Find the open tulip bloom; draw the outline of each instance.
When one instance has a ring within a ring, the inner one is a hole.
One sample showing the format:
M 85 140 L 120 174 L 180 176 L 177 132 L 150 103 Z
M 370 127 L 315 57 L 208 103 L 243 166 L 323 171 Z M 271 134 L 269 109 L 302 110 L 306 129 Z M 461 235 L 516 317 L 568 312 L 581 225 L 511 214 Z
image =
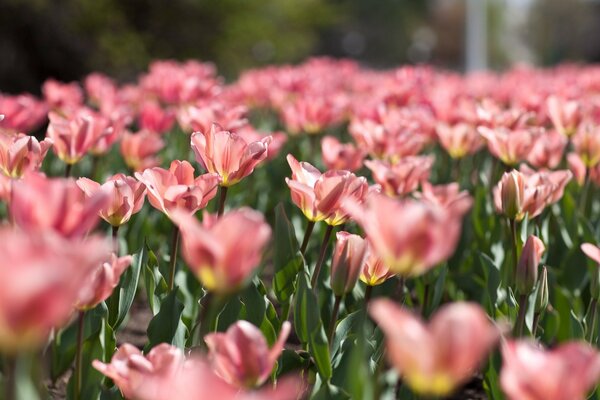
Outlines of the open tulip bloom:
M 523 66 L 504 71 L 461 74 L 420 65 L 373 71 L 352 61 L 318 57 L 296 65 L 267 66 L 242 72 L 236 80 L 225 80 L 212 62 L 156 60 L 132 83 L 92 71 L 80 82 L 44 81 L 40 96 L 0 94 L 0 400 L 57 398 L 75 400 L 178 400 L 431 399 L 582 400 L 600 397 L 600 305 L 600 68 L 576 64 L 544 69 Z

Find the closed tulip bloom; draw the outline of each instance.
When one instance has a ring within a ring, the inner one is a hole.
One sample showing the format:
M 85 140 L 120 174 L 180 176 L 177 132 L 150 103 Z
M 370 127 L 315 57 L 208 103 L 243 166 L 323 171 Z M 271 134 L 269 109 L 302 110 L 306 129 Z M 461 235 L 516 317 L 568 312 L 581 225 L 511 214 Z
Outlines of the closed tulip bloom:
M 530 234 L 523 248 L 517 265 L 516 276 L 516 281 L 517 291 L 522 294 L 529 294 L 533 290 L 538 278 L 538 270 L 542 255 L 545 251 L 545 247 L 542 241 L 537 237 Z
M 504 173 L 501 180 L 496 187 L 496 192 L 500 194 L 500 200 L 499 209 L 510 219 L 521 219 L 525 193 L 524 178 L 520 172 L 514 170 L 509 173 Z
M 51 230 L 65 237 L 82 237 L 98 223 L 98 212 L 110 202 L 109 195 L 104 190 L 100 190 L 89 198 L 82 192 L 73 179 L 49 178 L 37 173 L 25 174 L 22 180 L 14 181 L 10 201 L 10 213 L 16 225 L 27 232 Z
M 428 180 L 431 168 L 435 159 L 431 156 L 409 156 L 401 158 L 396 164 L 390 164 L 384 161 L 374 160 L 365 161 L 365 166 L 371 170 L 373 175 L 375 182 L 382 186 L 383 192 L 391 197 L 404 196 L 416 190 L 422 182 Z
M 242 388 L 252 388 L 262 385 L 269 377 L 283 349 L 292 326 L 287 320 L 283 324 L 279 336 L 273 347 L 269 349 L 266 339 L 258 328 L 249 322 L 241 320 L 231 325 L 225 333 L 210 333 L 204 339 L 208 347 L 210 362 L 217 374 L 230 384 Z
M 473 154 L 476 152 L 483 146 L 484 142 L 474 126 L 464 123 L 459 123 L 455 125 L 437 124 L 436 131 L 439 142 L 452 158 L 459 159 L 469 154 Z
M 184 372 L 185 360 L 183 352 L 178 348 L 165 343 L 160 344 L 153 348 L 147 355 L 143 355 L 139 349 L 132 345 L 125 343 L 117 350 L 108 364 L 96 360 L 92 362 L 93 367 L 112 380 L 119 389 L 124 397 L 131 400 L 166 400 L 171 399 L 174 390 L 172 386 L 176 381 L 177 377 Z
M 386 299 L 372 301 L 369 313 L 385 334 L 388 357 L 393 365 L 413 391 L 419 394 L 444 397 L 450 394 L 470 378 L 478 369 L 499 338 L 500 334 L 499 329 L 489 321 L 488 317 L 480 306 L 474 303 L 458 302 L 443 306 L 435 313 L 427 325 L 409 311 Z
M 88 277 L 87 281 L 82 284 L 79 296 L 75 304 L 77 309 L 82 310 L 90 310 L 108 298 L 119 283 L 122 274 L 132 262 L 132 257 L 128 255 L 122 257 L 118 257 L 113 253 L 108 261 L 101 263 L 97 269 Z
M 395 275 L 389 269 L 376 254 L 369 250 L 366 257 L 360 272 L 360 280 L 368 286 L 376 286 L 383 283 Z
M 330 169 L 355 171 L 361 168 L 366 152 L 363 150 L 350 143 L 342 144 L 337 138 L 330 136 L 326 136 L 321 140 L 322 158 L 325 168 Z
M 181 231 L 183 242 L 183 255 L 188 265 L 196 275 L 208 291 L 224 294 L 235 292 L 246 283 L 258 266 L 264 248 L 271 236 L 271 229 L 259 212 L 246 208 L 242 208 L 224 214 L 221 218 L 205 213 L 202 224 L 193 216 L 184 212 L 174 212 L 172 218 Z
M 99 211 L 99 215 L 107 222 L 113 226 L 119 226 L 129 221 L 132 215 L 140 211 L 143 205 L 146 191 L 145 185 L 134 178 L 123 174 L 117 174 L 108 178 L 106 182 L 102 185 L 85 177 L 77 180 L 77 184 L 82 191 L 89 197 L 93 196 L 101 190 L 109 196 L 110 202 Z
M 127 166 L 132 170 L 138 172 L 150 168 L 158 166 L 160 163 L 157 153 L 164 148 L 165 144 L 159 135 L 147 130 L 143 130 L 135 134 L 127 132 L 123 135 L 121 142 L 120 151 Z
M 445 209 L 427 202 L 411 200 L 397 200 L 381 195 L 370 195 L 363 206 L 348 201 L 345 207 L 364 230 L 374 253 L 389 267 L 390 271 L 406 277 L 421 275 L 431 268 L 450 257 L 455 250 L 460 234 L 463 214 L 459 210 Z
M 366 258 L 368 247 L 367 241 L 360 236 L 341 231 L 336 234 L 337 242 L 336 240 L 331 268 L 330 282 L 333 293 L 337 296 L 342 296 L 353 289 L 357 281 Z
M 84 240 L 63 238 L 51 231 L 41 232 L 24 232 L 6 227 L 0 230 L 0 281 L 2 285 L 0 292 L 0 352 L 13 353 L 40 348 L 44 345 L 53 329 L 63 327 L 68 321 L 73 311 L 81 288 L 92 272 L 110 253 L 110 245 L 104 239 L 92 236 Z
M 578 101 L 567 100 L 558 96 L 549 96 L 546 102 L 547 113 L 557 132 L 567 137 L 573 135 L 577 130 L 578 125 L 581 121 L 582 117 L 581 107 Z
M 586 123 L 580 127 L 576 134 L 572 137 L 572 141 L 575 152 L 579 155 L 584 164 L 588 168 L 595 167 L 600 161 L 600 127 L 592 124 L 593 123 Z
M 218 174 L 221 180 L 220 185 L 226 187 L 232 186 L 253 172 L 254 168 L 262 161 L 266 159 L 268 148 L 272 138 L 268 136 L 256 142 L 247 143 L 244 138 L 234 133 L 227 131 L 223 131 L 218 125 L 213 124 L 209 132 L 196 132 L 192 134 L 191 143 L 197 162 L 201 164 L 209 173 L 214 173 Z
M 205 207 L 207 204 L 216 194 L 219 178 L 216 174 L 204 174 L 194 179 L 194 168 L 189 162 L 185 161 L 174 160 L 171 164 L 168 170 L 157 167 L 145 170 L 143 173 L 136 172 L 135 177 L 144 184 L 147 189 L 148 199 L 152 206 L 168 215 L 176 208 L 183 209 L 190 213 L 194 213 L 198 210 Z
M 15 136 L 0 135 L 0 170 L 7 176 L 13 178 L 17 178 L 22 176 L 24 172 L 39 169 L 52 143 L 51 139 L 45 139 L 40 142 L 34 136 L 24 135 L 13 135 Z
M 68 164 L 75 164 L 93 148 L 102 136 L 111 134 L 113 128 L 109 120 L 89 110 L 81 109 L 66 117 L 54 112 L 50 112 L 48 116 L 50 121 L 47 131 L 47 137 L 52 140 L 53 148 L 56 155 L 64 162 Z
M 500 375 L 500 383 L 503 391 L 509 400 L 585 400 L 589 391 L 597 384 L 600 378 L 600 356 L 594 348 L 583 342 L 568 342 L 561 345 L 552 350 L 544 350 L 540 345 L 528 340 L 515 341 L 511 340 L 502 346 L 503 364 Z
M 349 216 L 342 207 L 343 202 L 349 199 L 362 203 L 371 189 L 369 187 L 364 177 L 358 177 L 349 171 L 339 170 L 332 170 L 322 173 L 308 162 L 299 162 L 289 153 L 287 159 L 292 171 L 292 179 L 286 178 L 286 182 L 290 189 L 292 200 L 309 220 L 314 222 L 323 221 L 332 226 L 340 225 L 348 220 Z

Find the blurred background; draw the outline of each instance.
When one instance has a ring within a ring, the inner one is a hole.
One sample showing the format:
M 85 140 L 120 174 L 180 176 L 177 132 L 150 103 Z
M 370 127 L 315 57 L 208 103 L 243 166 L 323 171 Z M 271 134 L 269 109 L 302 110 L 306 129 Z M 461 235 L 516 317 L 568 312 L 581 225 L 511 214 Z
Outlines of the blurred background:
M 0 91 L 11 93 L 26 91 L 39 93 L 41 82 L 50 77 L 65 81 L 78 80 L 91 71 L 102 71 L 122 81 L 134 79 L 155 58 L 212 60 L 227 79 L 234 79 L 240 70 L 275 63 L 296 63 L 314 54 L 357 59 L 363 65 L 375 68 L 387 68 L 406 63 L 428 63 L 439 67 L 461 71 L 488 68 L 500 70 L 521 62 L 539 65 L 553 65 L 564 61 L 583 62 L 600 62 L 600 5 L 599 0 L 0 0 Z

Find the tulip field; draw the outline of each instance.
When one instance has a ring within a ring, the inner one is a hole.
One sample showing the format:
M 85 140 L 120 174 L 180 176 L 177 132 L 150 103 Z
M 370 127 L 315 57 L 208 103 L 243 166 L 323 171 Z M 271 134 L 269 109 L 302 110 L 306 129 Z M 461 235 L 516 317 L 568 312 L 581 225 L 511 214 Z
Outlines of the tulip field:
M 96 72 L 77 82 L 45 81 L 40 94 L 0 94 L 0 398 L 7 400 L 65 399 L 74 400 L 333 399 L 408 399 L 573 400 L 600 399 L 599 309 L 600 283 L 600 66 L 564 65 L 549 69 L 517 67 L 502 73 L 481 72 L 464 75 L 420 65 L 376 72 L 347 60 L 315 58 L 298 65 L 271 66 L 242 73 L 236 81 L 226 82 L 211 63 L 156 61 L 133 82 L 120 82 Z

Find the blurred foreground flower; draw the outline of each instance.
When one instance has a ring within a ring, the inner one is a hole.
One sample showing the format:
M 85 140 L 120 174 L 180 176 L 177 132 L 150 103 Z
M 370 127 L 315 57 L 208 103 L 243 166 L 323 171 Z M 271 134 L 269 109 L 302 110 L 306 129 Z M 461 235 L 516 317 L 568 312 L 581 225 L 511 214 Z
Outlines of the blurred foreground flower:
M 82 310 L 90 310 L 110 296 L 119 283 L 122 274 L 132 262 L 132 256 L 128 256 L 118 257 L 113 253 L 108 261 L 103 262 L 92 272 L 87 280 L 81 285 L 81 289 L 76 304 L 77 309 Z
M 409 311 L 388 300 L 374 300 L 369 309 L 370 314 L 385 333 L 388 356 L 392 363 L 412 390 L 420 394 L 434 396 L 447 396 L 464 383 L 476 372 L 501 335 L 499 329 L 491 323 L 488 317 L 479 305 L 472 303 L 451 303 L 440 308 L 426 325 Z

